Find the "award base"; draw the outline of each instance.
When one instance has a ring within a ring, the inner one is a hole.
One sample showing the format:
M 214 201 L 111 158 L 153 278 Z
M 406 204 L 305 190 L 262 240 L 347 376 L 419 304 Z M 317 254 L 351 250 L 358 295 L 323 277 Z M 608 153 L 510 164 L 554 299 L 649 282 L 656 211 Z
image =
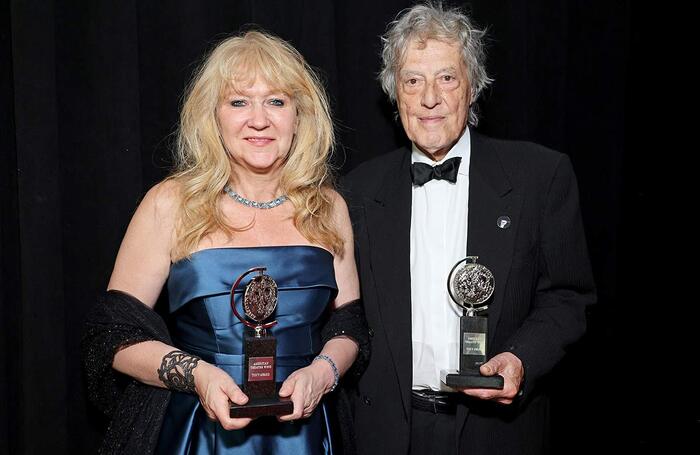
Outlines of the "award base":
M 293 410 L 293 403 L 290 398 L 283 398 L 276 395 L 268 397 L 250 397 L 248 402 L 244 405 L 230 404 L 230 418 L 255 418 L 263 416 L 278 416 L 292 414 Z M 276 389 L 278 392 L 282 383 L 276 383 Z
M 470 388 L 503 389 L 504 379 L 501 375 L 485 376 L 480 373 L 479 367 L 486 362 L 487 342 L 487 318 L 478 316 L 471 316 L 465 315 L 460 318 L 460 326 L 461 340 L 459 370 L 441 370 L 441 381 L 448 386 L 459 389 Z
M 504 385 L 504 379 L 501 375 L 485 376 L 477 371 L 460 372 L 456 370 L 441 370 L 441 381 L 448 386 L 459 389 L 468 388 L 502 389 Z
M 276 339 L 271 336 L 245 336 L 244 345 L 245 356 L 243 392 L 249 397 L 249 401 L 244 405 L 230 404 L 230 416 L 234 418 L 288 415 L 293 412 L 293 404 L 290 398 L 281 398 L 278 394 L 281 384 L 275 381 L 276 351 Z

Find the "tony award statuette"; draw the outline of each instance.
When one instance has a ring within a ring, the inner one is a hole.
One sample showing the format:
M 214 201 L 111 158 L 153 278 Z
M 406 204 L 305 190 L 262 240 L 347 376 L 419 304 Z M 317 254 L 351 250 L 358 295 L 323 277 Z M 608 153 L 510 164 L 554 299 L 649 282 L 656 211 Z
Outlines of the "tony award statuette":
M 256 267 L 247 271 L 237 279 L 231 289 L 230 302 L 233 313 L 248 329 L 244 329 L 244 374 L 242 390 L 250 399 L 245 405 L 230 404 L 230 414 L 231 418 L 254 417 L 270 415 L 285 415 L 293 413 L 293 402 L 288 398 L 279 398 L 278 393 L 279 388 L 276 382 L 276 338 L 267 334 L 267 329 L 277 324 L 276 320 L 266 322 L 274 312 L 277 305 L 278 291 L 276 282 L 268 275 L 264 274 L 266 267 Z M 242 298 L 245 317 L 241 316 L 236 307 L 234 292 L 239 284 L 249 273 L 259 272 L 247 284 Z
M 464 309 L 463 314 L 460 318 L 460 348 L 459 371 L 453 370 L 441 370 L 441 381 L 452 388 L 478 388 L 503 389 L 504 379 L 501 375 L 485 376 L 480 373 L 479 367 L 487 361 L 487 317 L 476 315 L 487 309 L 487 304 L 494 291 L 495 281 L 492 272 L 486 267 L 477 263 L 478 256 L 469 256 L 457 263 L 450 272 L 447 284 L 449 294 L 454 302 Z

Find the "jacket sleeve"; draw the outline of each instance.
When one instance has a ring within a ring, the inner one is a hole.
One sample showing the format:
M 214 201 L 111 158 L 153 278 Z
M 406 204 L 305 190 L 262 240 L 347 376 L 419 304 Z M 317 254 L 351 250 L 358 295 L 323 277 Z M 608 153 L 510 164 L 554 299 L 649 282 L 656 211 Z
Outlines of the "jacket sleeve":
M 538 256 L 538 272 L 534 297 L 530 311 L 524 322 L 509 340 L 507 349 L 520 358 L 525 368 L 525 382 L 522 390 L 525 395 L 532 390 L 538 379 L 550 371 L 564 355 L 566 347 L 581 337 L 585 331 L 586 323 L 585 308 L 596 301 L 596 293 L 589 261 L 579 204 L 577 183 L 569 158 L 562 154 L 550 183 L 539 227 L 540 237 Z

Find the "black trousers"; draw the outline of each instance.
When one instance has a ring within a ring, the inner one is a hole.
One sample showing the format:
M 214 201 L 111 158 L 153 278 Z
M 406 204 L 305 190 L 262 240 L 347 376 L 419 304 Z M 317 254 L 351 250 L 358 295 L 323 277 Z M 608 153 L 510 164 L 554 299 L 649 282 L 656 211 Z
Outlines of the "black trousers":
M 412 408 L 410 455 L 457 455 L 456 419 L 454 414 L 435 413 Z

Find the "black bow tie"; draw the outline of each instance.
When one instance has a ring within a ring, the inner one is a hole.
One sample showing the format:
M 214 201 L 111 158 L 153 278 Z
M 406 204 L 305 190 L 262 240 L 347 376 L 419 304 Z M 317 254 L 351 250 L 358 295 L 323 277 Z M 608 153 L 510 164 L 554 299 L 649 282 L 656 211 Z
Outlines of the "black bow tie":
M 443 163 L 436 166 L 432 166 L 424 163 L 416 162 L 411 164 L 411 174 L 413 185 L 421 186 L 433 179 L 440 180 L 446 180 L 452 183 L 456 183 L 459 166 L 461 161 L 461 157 L 456 157 L 447 160 Z

